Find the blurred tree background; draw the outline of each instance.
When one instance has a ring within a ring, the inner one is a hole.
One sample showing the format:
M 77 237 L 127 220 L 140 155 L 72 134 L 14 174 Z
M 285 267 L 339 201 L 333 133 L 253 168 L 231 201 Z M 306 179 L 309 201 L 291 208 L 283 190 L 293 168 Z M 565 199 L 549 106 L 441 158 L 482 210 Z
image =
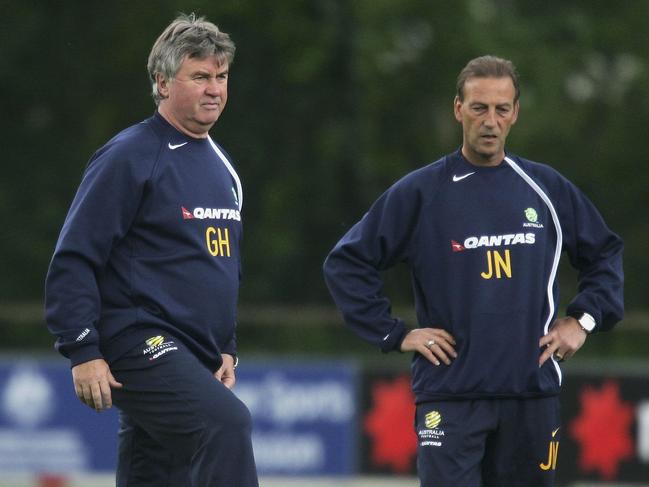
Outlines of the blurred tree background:
M 197 12 L 220 26 L 237 44 L 227 109 L 211 133 L 232 155 L 244 183 L 244 280 L 241 292 L 240 348 L 266 352 L 369 350 L 340 325 L 321 278 L 321 264 L 328 250 L 389 185 L 406 173 L 458 148 L 462 133 L 451 112 L 456 75 L 470 58 L 489 53 L 512 59 L 520 71 L 522 88 L 521 115 L 508 140 L 508 150 L 555 167 L 589 194 L 611 227 L 625 239 L 627 318 L 612 340 L 593 337 L 590 353 L 633 355 L 649 354 L 645 271 L 649 270 L 649 193 L 647 128 L 649 124 L 649 2 L 484 0 L 350 0 L 92 1 L 0 1 L 0 25 L 0 219 L 0 329 L 4 348 L 50 348 L 52 341 L 41 320 L 43 280 L 60 228 L 89 156 L 118 131 L 153 114 L 145 62 L 153 41 L 178 12 Z M 404 271 L 388 276 L 387 290 L 404 315 L 411 316 L 409 284 Z M 564 305 L 574 290 L 574 273 L 564 266 L 561 272 Z

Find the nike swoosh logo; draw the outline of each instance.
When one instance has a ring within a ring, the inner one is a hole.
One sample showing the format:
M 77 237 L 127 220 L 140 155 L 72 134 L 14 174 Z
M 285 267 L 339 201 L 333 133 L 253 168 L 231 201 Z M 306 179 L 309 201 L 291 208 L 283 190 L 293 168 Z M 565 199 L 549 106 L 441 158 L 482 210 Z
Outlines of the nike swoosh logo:
M 471 172 L 460 176 L 454 175 L 452 180 L 454 181 L 452 182 L 457 182 L 462 180 L 474 174 L 475 174 L 475 172 Z
M 552 437 L 556 437 L 554 436 L 556 435 L 560 428 L 560 427 L 558 428 L 552 432 Z
M 168 145 L 169 149 L 174 150 L 178 148 L 187 144 L 189 142 L 184 142 L 182 143 L 173 145 L 170 143 L 168 143 Z

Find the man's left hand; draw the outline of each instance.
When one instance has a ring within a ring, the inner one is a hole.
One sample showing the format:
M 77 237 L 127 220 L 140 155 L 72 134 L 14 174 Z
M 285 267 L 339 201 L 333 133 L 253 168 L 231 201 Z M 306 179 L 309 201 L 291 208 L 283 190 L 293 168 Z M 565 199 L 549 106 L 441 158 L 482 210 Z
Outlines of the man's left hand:
M 587 337 L 587 333 L 575 318 L 571 317 L 556 319 L 548 333 L 540 339 L 539 346 L 545 349 L 539 359 L 539 368 L 552 356 L 558 361 L 565 361 L 574 355 L 583 345 Z
M 234 364 L 235 361 L 233 356 L 228 354 L 222 354 L 222 366 L 214 373 L 214 377 L 225 385 L 228 389 L 232 389 L 236 381 L 235 377 Z

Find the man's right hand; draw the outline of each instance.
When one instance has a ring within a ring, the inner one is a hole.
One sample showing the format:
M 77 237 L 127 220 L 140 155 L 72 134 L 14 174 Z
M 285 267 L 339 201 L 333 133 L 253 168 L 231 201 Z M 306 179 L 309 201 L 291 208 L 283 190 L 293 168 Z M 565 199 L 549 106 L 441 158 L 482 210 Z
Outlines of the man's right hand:
M 100 412 L 112 406 L 112 401 L 111 388 L 121 388 L 122 384 L 116 381 L 111 372 L 107 363 L 104 359 L 97 359 L 76 365 L 72 369 L 72 375 L 76 394 L 81 401 L 98 412 Z
M 446 365 L 450 365 L 452 358 L 456 358 L 457 354 L 454 347 L 456 343 L 452 335 L 443 329 L 433 328 L 417 328 L 408 332 L 403 341 L 400 348 L 401 352 L 415 351 L 420 353 L 431 362 L 439 367 L 441 359 Z

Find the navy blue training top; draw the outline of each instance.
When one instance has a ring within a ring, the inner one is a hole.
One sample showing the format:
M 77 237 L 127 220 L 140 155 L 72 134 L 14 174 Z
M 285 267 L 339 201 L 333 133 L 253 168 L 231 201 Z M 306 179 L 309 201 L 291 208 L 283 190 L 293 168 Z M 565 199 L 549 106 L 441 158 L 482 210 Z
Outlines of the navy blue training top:
M 221 365 L 221 353 L 236 354 L 235 324 L 240 272 L 241 207 L 242 197 L 239 179 L 224 151 L 209 138 L 195 139 L 181 133 L 156 112 L 154 116 L 121 132 L 95 153 L 89 162 L 60 234 L 46 280 L 46 322 L 51 332 L 57 336 L 56 348 L 75 365 L 95 358 L 105 358 L 109 363 L 150 337 L 152 329 L 161 330 L 180 340 L 214 371 Z
M 405 176 L 385 192 L 358 223 L 339 241 L 325 261 L 324 272 L 328 287 L 347 324 L 364 339 L 386 351 L 398 349 L 407 330 L 403 321 L 392 316 L 390 302 L 382 293 L 383 282 L 379 272 L 403 261 L 410 267 L 418 326 L 444 328 L 456 338 L 458 356 L 450 365 L 436 366 L 415 352 L 412 365 L 413 390 L 418 402 L 439 399 L 548 396 L 559 393 L 562 370 L 553 358 L 539 368 L 539 341 L 557 317 L 559 294 L 556 273 L 562 251 L 566 251 L 573 266 L 579 270 L 579 292 L 566 309 L 573 317 L 587 311 L 595 318 L 598 330 L 607 330 L 623 317 L 622 240 L 608 229 L 594 206 L 575 186 L 550 167 L 510 155 L 497 167 L 478 167 L 471 164 L 458 151 Z

